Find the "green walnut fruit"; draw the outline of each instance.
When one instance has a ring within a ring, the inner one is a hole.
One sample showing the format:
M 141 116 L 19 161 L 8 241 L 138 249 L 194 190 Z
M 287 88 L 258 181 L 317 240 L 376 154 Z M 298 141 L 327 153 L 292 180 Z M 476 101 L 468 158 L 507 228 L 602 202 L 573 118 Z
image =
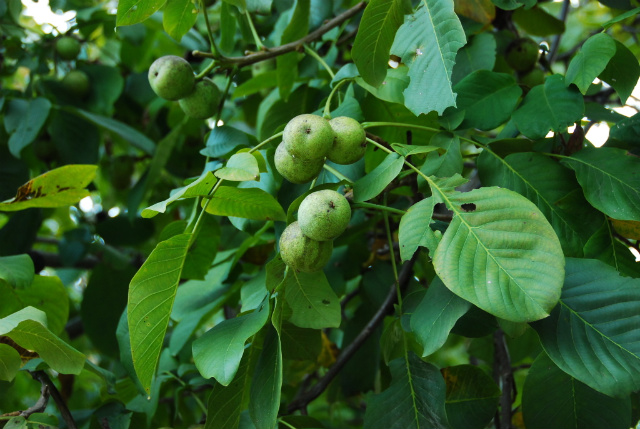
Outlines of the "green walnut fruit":
M 183 98 L 192 93 L 195 83 L 195 77 L 191 65 L 181 57 L 169 55 L 161 57 L 154 61 L 149 70 L 148 77 L 150 85 L 154 92 L 160 97 L 167 100 L 175 101 Z
M 284 129 L 283 138 L 283 142 L 289 153 L 296 157 L 309 160 L 324 158 L 333 145 L 334 134 L 329 122 L 320 116 L 309 114 L 303 114 L 295 117 L 287 123 Z
M 539 44 L 528 38 L 521 38 L 512 42 L 507 49 L 506 60 L 510 67 L 519 72 L 526 72 L 532 69 L 538 60 L 539 56 Z
M 62 85 L 67 92 L 79 98 L 83 98 L 88 94 L 90 87 L 90 81 L 88 75 L 82 71 L 78 70 L 73 70 L 68 73 L 62 80 Z
M 193 92 L 189 95 L 179 100 L 179 104 L 183 111 L 186 115 L 196 119 L 205 119 L 209 118 L 215 114 L 221 98 L 221 92 L 214 82 L 207 78 L 204 79 L 196 83 Z
M 351 218 L 351 209 L 349 203 L 345 197 L 336 191 L 330 190 L 320 190 L 312 193 L 305 197 L 298 209 L 298 221 L 300 228 L 304 235 L 314 240 L 321 241 L 333 240 L 344 232 Z
M 317 241 L 309 238 L 303 234 L 299 226 L 298 222 L 293 222 L 284 229 L 279 242 L 281 256 L 286 265 L 292 269 L 303 272 L 313 272 L 321 270 L 327 263 L 331 256 L 333 248 L 333 241 Z
M 538 85 L 543 84 L 545 80 L 545 75 L 543 70 L 539 68 L 534 68 L 534 69 L 525 74 L 520 77 L 520 82 L 525 85 L 531 88 Z
M 337 117 L 330 120 L 329 123 L 335 134 L 333 144 L 327 155 L 327 159 L 335 163 L 345 165 L 354 163 L 363 157 L 366 149 L 366 134 L 364 129 L 358 121 L 349 117 Z
M 324 163 L 323 158 L 308 160 L 292 156 L 287 150 L 284 144 L 282 143 L 277 146 L 274 158 L 275 168 L 282 176 L 290 182 L 296 184 L 301 184 L 306 183 L 317 177 L 322 170 Z
M 58 39 L 55 45 L 56 51 L 61 58 L 65 60 L 71 60 L 75 59 L 79 55 L 81 48 L 80 42 L 74 38 L 67 36 L 65 36 Z

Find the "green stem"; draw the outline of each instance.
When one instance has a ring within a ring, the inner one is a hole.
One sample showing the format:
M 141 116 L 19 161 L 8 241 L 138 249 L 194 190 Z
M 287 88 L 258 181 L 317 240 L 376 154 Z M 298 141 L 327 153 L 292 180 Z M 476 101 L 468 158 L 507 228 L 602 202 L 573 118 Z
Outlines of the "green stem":
M 366 141 L 370 143 L 384 151 L 390 154 L 395 153 L 397 153 L 389 149 L 377 142 L 367 137 L 366 136 Z
M 212 197 L 223 182 L 223 179 L 219 179 L 209 193 L 207 199 L 194 224 L 193 223 L 188 225 L 185 232 L 192 234 L 188 247 L 190 247 L 197 236 L 201 222 L 203 218 L 207 208 L 211 201 L 211 196 Z
M 332 80 L 334 79 L 335 75 L 331 68 L 330 67 L 319 54 L 312 49 L 306 44 L 304 44 L 303 47 L 306 53 L 310 55 L 316 59 L 325 69 L 329 74 Z
M 286 422 L 281 419 L 278 419 L 278 422 L 286 426 L 291 429 L 297 429 L 297 428 Z
M 260 40 L 254 25 L 251 17 L 249 11 L 245 9 L 245 14 L 252 34 L 258 51 L 263 50 L 264 50 L 264 46 Z
M 205 77 L 217 66 L 217 63 L 214 59 L 205 69 L 196 75 L 195 80 L 199 80 Z
M 251 153 L 256 151 L 264 146 L 273 140 L 277 139 L 283 135 L 283 132 L 278 132 L 280 133 L 275 134 L 257 145 L 251 149 L 250 149 L 248 153 Z
M 352 206 L 354 208 L 367 208 L 377 210 L 386 211 L 390 213 L 401 215 L 406 214 L 406 211 L 382 205 L 364 202 L 360 202 L 358 203 L 353 203 Z
M 214 39 L 213 34 L 208 15 L 206 6 L 204 0 L 200 0 L 200 4 L 202 9 L 206 25 L 208 37 L 210 42 L 210 47 L 212 55 L 214 59 L 219 57 L 218 51 Z
M 204 413 L 205 415 L 207 414 L 207 410 L 206 406 L 202 403 L 200 399 L 195 392 L 194 392 L 190 390 L 189 392 L 198 405 Z M 164 371 L 163 373 L 170 376 L 180 383 L 184 388 L 188 387 L 186 383 L 177 376 L 171 372 L 169 371 Z
M 334 95 L 340 86 L 341 87 L 344 83 L 352 81 L 349 79 L 345 79 L 336 84 L 332 90 L 325 104 L 325 107 L 323 113 L 323 117 L 328 120 L 331 119 L 331 113 L 330 115 L 331 107 L 330 109 L 331 103 L 331 101 Z
M 323 166 L 324 169 L 331 173 L 339 179 L 344 180 L 350 183 L 354 183 L 355 182 L 338 171 L 334 168 L 330 166 L 325 163 Z

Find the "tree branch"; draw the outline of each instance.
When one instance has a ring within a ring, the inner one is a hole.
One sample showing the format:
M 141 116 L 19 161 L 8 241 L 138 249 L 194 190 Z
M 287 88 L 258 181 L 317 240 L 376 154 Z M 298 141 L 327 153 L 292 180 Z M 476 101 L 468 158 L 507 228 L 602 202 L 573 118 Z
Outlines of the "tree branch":
M 304 44 L 309 43 L 318 39 L 327 32 L 347 20 L 351 18 L 364 9 L 367 3 L 363 1 L 330 20 L 306 36 L 298 40 L 283 45 L 240 57 L 224 57 L 216 58 L 211 53 L 199 51 L 193 51 L 193 55 L 197 57 L 203 57 L 216 59 L 219 68 L 224 69 L 236 67 L 243 67 L 288 53 L 302 48 Z
M 560 43 L 562 34 L 557 34 L 554 39 L 548 55 L 548 63 L 549 69 L 556 58 Z M 564 0 L 562 6 L 560 16 L 560 20 L 565 23 L 567 17 L 570 5 L 570 0 Z
M 368 338 L 383 320 L 392 308 L 397 299 L 396 284 L 392 283 L 387 296 L 381 306 L 371 319 L 349 346 L 346 347 L 338 357 L 335 363 L 328 371 L 315 385 L 305 392 L 299 395 L 288 405 L 287 410 L 289 414 L 296 410 L 303 409 L 313 400 L 321 394 L 349 360 Z M 416 253 L 413 258 L 402 267 L 398 281 L 401 289 L 405 288 L 412 276 L 413 268 L 416 258 Z
M 45 371 L 40 370 L 38 371 L 31 372 L 32 377 L 48 389 L 50 395 L 54 400 L 59 411 L 66 424 L 69 429 L 77 429 L 77 426 L 65 402 L 60 393 Z

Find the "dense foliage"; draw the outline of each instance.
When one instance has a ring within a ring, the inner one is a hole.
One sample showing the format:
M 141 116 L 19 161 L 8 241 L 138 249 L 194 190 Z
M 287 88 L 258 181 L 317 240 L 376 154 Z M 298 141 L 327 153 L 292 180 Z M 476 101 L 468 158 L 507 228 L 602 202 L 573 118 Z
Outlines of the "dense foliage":
M 68 13 L 69 25 L 38 24 L 20 0 L 0 0 L 0 427 L 9 428 L 293 428 L 611 429 L 637 427 L 640 416 L 640 264 L 634 260 L 640 241 L 640 115 L 633 114 L 634 90 L 640 76 L 640 8 L 628 0 L 541 2 L 534 0 L 179 0 L 50 0 L 51 9 Z M 611 130 L 596 146 L 594 130 Z

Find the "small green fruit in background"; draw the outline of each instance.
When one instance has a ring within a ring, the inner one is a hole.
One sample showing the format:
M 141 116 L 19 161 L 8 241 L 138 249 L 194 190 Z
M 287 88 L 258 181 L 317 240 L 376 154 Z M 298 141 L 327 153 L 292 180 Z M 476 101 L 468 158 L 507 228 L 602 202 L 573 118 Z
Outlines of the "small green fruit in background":
M 335 135 L 332 147 L 327 154 L 327 158 L 334 163 L 345 165 L 354 163 L 364 156 L 366 148 L 366 134 L 364 129 L 358 121 L 349 117 L 337 117 L 330 120 L 329 123 Z
M 342 234 L 348 225 L 351 218 L 351 209 L 349 203 L 345 197 L 336 191 L 330 190 L 320 190 L 312 193 L 305 197 L 298 209 L 298 221 L 300 228 L 304 235 L 314 240 L 321 241 L 332 240 Z
M 280 254 L 284 263 L 292 269 L 304 272 L 312 272 L 321 270 L 327 263 L 330 260 L 333 248 L 333 241 L 316 241 L 305 236 L 300 229 L 298 222 L 293 222 L 285 228 L 280 238 L 279 244 L 280 248 Z
M 292 156 L 287 150 L 284 144 L 280 143 L 277 148 L 274 157 L 274 162 L 276 170 L 286 179 L 290 182 L 296 184 L 301 184 L 306 183 L 317 177 L 322 170 L 324 163 L 324 158 L 308 160 Z
M 65 90 L 75 96 L 79 98 L 83 98 L 88 94 L 90 87 L 90 82 L 89 78 L 85 72 L 78 70 L 71 70 L 62 80 L 62 84 Z
M 187 96 L 179 100 L 179 104 L 185 114 L 190 117 L 197 119 L 205 119 L 209 118 L 215 114 L 221 97 L 221 93 L 215 83 L 207 78 L 204 79 L 196 83 L 193 92 Z
M 519 72 L 526 72 L 532 69 L 538 60 L 539 56 L 539 44 L 530 38 L 521 38 L 512 42 L 507 49 L 506 60 L 510 67 Z
M 60 38 L 56 42 L 55 47 L 58 54 L 62 59 L 67 60 L 71 60 L 76 59 L 80 52 L 81 48 L 80 42 L 74 38 L 69 36 L 65 36 Z
M 309 160 L 324 158 L 332 146 L 334 136 L 333 131 L 327 120 L 320 116 L 309 114 L 302 114 L 291 119 L 284 128 L 283 138 L 283 142 L 289 153 L 296 157 Z
M 525 74 L 520 77 L 520 82 L 525 85 L 531 88 L 538 85 L 543 84 L 545 80 L 545 73 L 541 68 L 537 67 Z
M 161 57 L 154 61 L 149 70 L 148 77 L 150 85 L 154 92 L 159 96 L 167 100 L 175 101 L 183 98 L 189 95 L 193 91 L 195 83 L 195 78 L 191 65 L 181 57 L 169 55 Z

